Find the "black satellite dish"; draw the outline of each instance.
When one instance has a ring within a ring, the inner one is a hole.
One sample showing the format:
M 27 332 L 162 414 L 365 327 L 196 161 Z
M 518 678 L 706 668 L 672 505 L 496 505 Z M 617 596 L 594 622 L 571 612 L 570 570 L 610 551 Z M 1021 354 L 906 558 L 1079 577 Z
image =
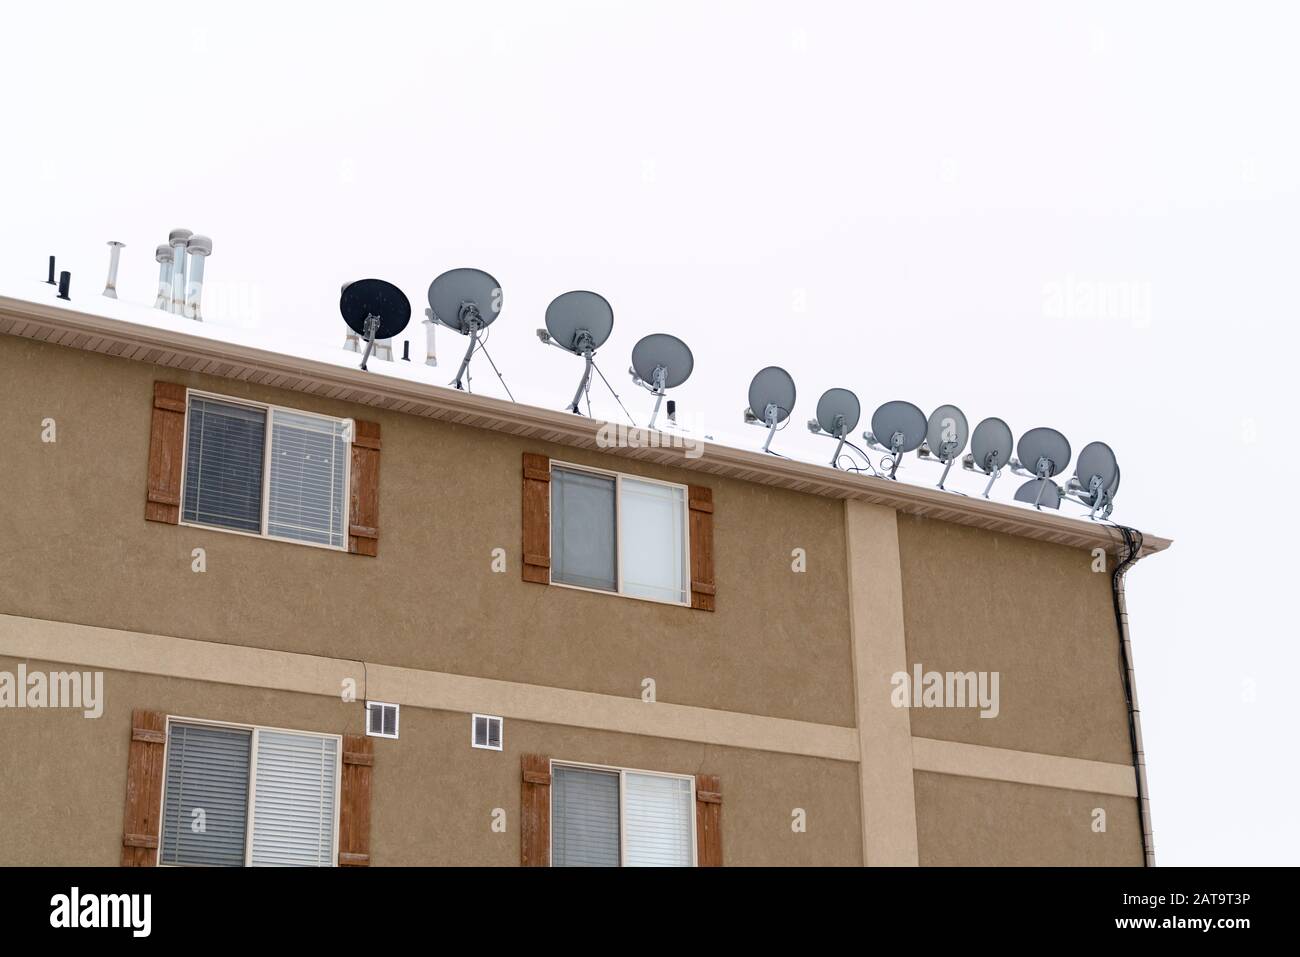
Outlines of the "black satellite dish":
M 411 311 L 409 300 L 399 288 L 384 280 L 369 278 L 352 282 L 343 288 L 340 301 L 340 311 L 347 325 L 366 341 L 361 367 L 364 372 L 376 339 L 392 339 L 402 332 L 409 322 Z

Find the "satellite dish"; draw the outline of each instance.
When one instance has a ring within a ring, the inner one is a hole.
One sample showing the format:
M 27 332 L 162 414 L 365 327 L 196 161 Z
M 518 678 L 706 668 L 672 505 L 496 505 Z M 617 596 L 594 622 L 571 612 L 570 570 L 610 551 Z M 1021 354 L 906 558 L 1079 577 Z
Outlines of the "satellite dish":
M 479 269 L 464 267 L 446 271 L 433 280 L 428 291 L 431 319 L 458 333 L 469 337 L 471 341 L 452 385 L 461 390 L 473 353 L 480 347 L 479 334 L 499 316 L 502 306 L 502 293 L 499 283 L 489 274 Z
M 1037 508 L 1047 507 L 1055 509 L 1059 509 L 1062 496 L 1061 488 L 1049 478 L 1034 478 L 1023 484 L 1018 488 L 1014 496 L 1015 500 L 1032 504 Z
M 763 424 L 769 431 L 763 447 L 764 452 L 770 451 L 770 444 L 777 426 L 788 418 L 795 404 L 796 392 L 794 381 L 787 371 L 778 366 L 770 366 L 760 370 L 753 378 L 748 390 L 749 410 L 755 421 Z
M 646 388 L 656 397 L 655 409 L 648 426 L 653 430 L 666 388 L 674 388 L 684 383 L 690 376 L 693 370 L 694 361 L 692 352 L 682 340 L 666 333 L 655 333 L 646 336 L 637 342 L 632 351 L 632 366 L 630 371 L 634 381 Z
M 1062 472 L 1070 461 L 1071 449 L 1068 440 L 1063 434 L 1054 429 L 1039 427 L 1030 430 L 1022 435 L 1017 445 L 1017 454 L 1021 464 L 1038 478 L 1048 478 Z
M 1091 442 L 1081 451 L 1076 464 L 1075 477 L 1080 501 L 1090 508 L 1090 518 L 1095 519 L 1100 511 L 1108 516 L 1118 487 L 1120 471 L 1115 455 L 1109 446 L 1101 442 Z
M 838 468 L 838 460 L 848 436 L 857 426 L 860 419 L 861 407 L 857 396 L 851 390 L 840 388 L 832 388 L 824 392 L 817 405 L 816 419 L 809 423 L 811 427 L 815 425 L 817 432 L 839 439 L 831 462 L 832 467 Z
M 872 434 L 876 443 L 889 451 L 892 460 L 889 477 L 894 479 L 903 453 L 916 450 L 925 439 L 928 425 L 924 413 L 914 404 L 899 399 L 882 404 L 874 413 L 872 419 Z
M 929 417 L 926 435 L 926 445 L 929 450 L 945 467 L 937 487 L 942 489 L 954 461 L 960 457 L 966 446 L 970 434 L 966 418 L 960 409 L 953 405 L 940 405 Z
M 376 340 L 390 339 L 401 333 L 409 322 L 411 311 L 409 300 L 395 285 L 379 279 L 362 279 L 348 284 L 341 290 L 340 311 L 347 325 L 367 341 L 360 369 L 367 370 L 367 362 Z
M 555 298 L 547 308 L 545 316 L 546 328 L 542 341 L 584 358 L 585 362 L 583 375 L 573 399 L 568 408 L 570 412 L 579 413 L 579 400 L 589 389 L 595 351 L 606 342 L 613 328 L 613 310 L 605 298 L 594 292 L 579 290 L 565 293 Z
M 990 417 L 981 421 L 976 427 L 971 438 L 971 464 L 991 477 L 982 496 L 988 498 L 993 484 L 1000 474 L 1001 470 L 1011 459 L 1014 445 L 1012 432 L 1008 425 L 1000 418 Z
M 1060 490 L 1054 483 L 1046 481 L 1064 470 L 1070 461 L 1071 453 L 1069 442 L 1063 434 L 1051 428 L 1039 427 L 1030 430 L 1022 435 L 1017 445 L 1017 454 L 1022 466 L 1031 471 L 1036 480 L 1042 480 L 1035 486 L 1037 494 L 1050 499 L 1055 496 L 1055 506 L 1048 502 L 1049 507 L 1059 508 Z M 1044 502 L 1040 499 L 1034 499 L 1034 505 L 1039 508 Z M 1026 491 L 1026 485 L 1016 492 L 1018 501 L 1021 493 Z

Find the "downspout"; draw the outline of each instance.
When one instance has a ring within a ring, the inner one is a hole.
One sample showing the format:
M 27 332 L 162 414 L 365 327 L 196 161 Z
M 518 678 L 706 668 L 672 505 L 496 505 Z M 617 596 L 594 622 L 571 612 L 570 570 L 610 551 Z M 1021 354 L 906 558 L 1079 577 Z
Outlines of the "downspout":
M 1155 867 L 1155 857 L 1147 777 L 1139 708 L 1136 693 L 1136 681 L 1125 596 L 1124 576 L 1138 559 L 1143 537 L 1137 530 L 1119 526 L 1125 542 L 1126 552 L 1115 568 L 1112 579 L 1114 608 L 1120 637 L 1125 694 L 1128 705 L 1129 726 L 1136 780 L 1139 818 L 1145 866 Z

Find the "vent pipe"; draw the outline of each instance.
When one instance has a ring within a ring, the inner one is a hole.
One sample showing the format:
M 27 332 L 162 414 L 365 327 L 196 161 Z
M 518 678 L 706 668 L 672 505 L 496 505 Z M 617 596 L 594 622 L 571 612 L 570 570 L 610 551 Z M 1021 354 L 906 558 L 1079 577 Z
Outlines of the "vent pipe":
M 358 353 L 362 352 L 359 346 L 359 337 L 355 331 L 345 321 L 346 335 L 344 349 L 349 352 Z M 351 283 L 343 283 L 341 289 L 341 294 L 345 291 Z
M 675 424 L 677 420 L 676 415 L 676 400 L 669 399 L 667 402 L 667 415 L 668 419 L 671 423 Z
M 109 273 L 103 295 L 108 298 L 117 299 L 116 284 L 121 249 L 125 244 L 118 241 L 109 241 L 110 255 Z
M 190 267 L 188 279 L 184 315 L 196 321 L 202 321 L 200 307 L 205 261 L 212 251 L 212 242 L 209 237 L 202 235 L 194 235 L 188 241 L 187 248 L 190 259 Z
M 425 313 L 427 318 L 423 323 L 426 328 L 426 357 L 425 364 L 429 366 L 437 366 L 436 346 L 435 335 L 436 323 L 433 318 L 432 308 L 426 308 Z
M 58 298 L 66 301 L 70 299 L 69 293 L 70 291 L 70 271 L 61 271 L 58 286 Z
M 46 282 L 51 285 L 55 285 L 57 284 L 55 276 L 56 264 L 55 256 L 51 255 L 48 261 L 48 277 Z
M 169 235 L 169 243 L 172 247 L 173 257 L 171 276 L 171 294 L 169 311 L 176 314 L 183 314 L 185 305 L 186 283 L 186 248 L 188 241 L 193 234 L 188 229 L 173 229 Z
M 171 294 L 171 274 L 173 258 L 172 248 L 165 243 L 156 247 L 156 260 L 160 265 L 157 297 L 155 303 L 155 308 L 166 310 L 169 309 Z

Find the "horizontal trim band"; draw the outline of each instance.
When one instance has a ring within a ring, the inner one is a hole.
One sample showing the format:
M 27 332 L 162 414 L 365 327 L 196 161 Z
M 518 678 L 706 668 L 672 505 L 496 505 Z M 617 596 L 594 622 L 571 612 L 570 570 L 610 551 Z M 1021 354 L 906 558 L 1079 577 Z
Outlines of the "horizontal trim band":
M 1024 784 L 1137 798 L 1135 770 L 1131 765 L 1118 764 L 919 737 L 912 737 L 914 770 Z

